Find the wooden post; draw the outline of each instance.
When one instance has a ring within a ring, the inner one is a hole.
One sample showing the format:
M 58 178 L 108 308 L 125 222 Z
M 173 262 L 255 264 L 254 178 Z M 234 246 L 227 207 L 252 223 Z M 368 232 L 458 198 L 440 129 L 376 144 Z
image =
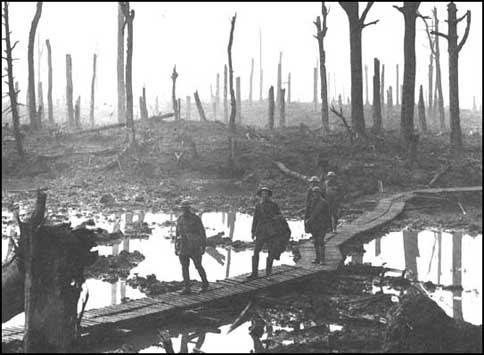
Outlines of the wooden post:
M 274 128 L 274 112 L 275 108 L 274 95 L 274 88 L 272 85 L 269 90 L 268 98 L 269 106 L 268 129 L 273 130 Z
M 202 105 L 199 98 L 198 91 L 195 91 L 194 96 L 196 105 L 199 113 L 200 121 L 204 121 L 203 122 L 207 121 Z
M 279 106 L 279 127 L 283 128 L 284 126 L 285 128 L 285 89 L 281 88 L 281 91 L 279 97 L 280 97 Z
M 190 96 L 186 96 L 186 118 L 187 120 L 191 120 L 191 98 Z
M 380 63 L 378 59 L 374 57 L 374 65 L 373 88 L 373 130 L 378 133 L 382 127 L 382 114 L 381 110 L 380 89 Z
M 313 78 L 314 82 L 313 91 L 313 107 L 314 111 L 317 111 L 318 104 L 317 93 L 318 75 L 317 67 L 314 67 L 313 70 Z
M 228 121 L 228 104 L 227 97 L 228 93 L 227 82 L 228 81 L 227 74 L 227 65 L 224 65 L 224 89 L 223 96 L 224 116 L 224 122 L 227 123 Z
M 176 71 L 176 65 L 175 65 L 171 76 L 172 82 L 172 102 L 173 110 L 175 114 L 175 120 L 179 120 L 180 119 L 177 106 L 176 89 L 176 81 L 178 74 Z
M 73 92 L 72 69 L 72 60 L 70 54 L 66 54 L 66 78 L 67 82 L 66 87 L 67 114 L 67 120 L 69 129 L 74 127 L 74 117 L 73 96 Z
M 49 123 L 53 124 L 54 123 L 53 112 L 52 89 L 52 66 L 51 51 L 51 47 L 49 39 L 46 40 L 46 45 L 48 53 L 48 90 L 47 94 L 48 106 L 48 117 Z
M 242 120 L 241 109 L 241 90 L 240 77 L 237 77 L 236 80 L 236 103 L 237 107 L 236 120 L 239 125 L 240 125 Z
M 249 98 L 249 104 L 253 105 L 252 104 L 252 95 L 253 89 L 252 91 L 253 85 L 253 78 L 254 64 L 254 60 L 252 57 L 251 62 L 250 80 Z
M 291 74 L 289 71 L 288 75 L 287 92 L 288 90 L 287 102 L 288 104 L 291 103 Z
M 95 85 L 96 69 L 96 65 L 97 55 L 93 53 L 93 71 L 91 85 L 91 93 L 90 112 L 90 123 L 91 127 L 94 127 L 95 122 L 94 121 L 94 116 L 95 96 Z
M 422 133 L 426 133 L 427 131 L 427 127 L 425 113 L 425 108 L 423 92 L 423 87 L 424 86 L 420 85 L 419 99 L 418 104 L 418 113 L 419 117 L 420 129 Z

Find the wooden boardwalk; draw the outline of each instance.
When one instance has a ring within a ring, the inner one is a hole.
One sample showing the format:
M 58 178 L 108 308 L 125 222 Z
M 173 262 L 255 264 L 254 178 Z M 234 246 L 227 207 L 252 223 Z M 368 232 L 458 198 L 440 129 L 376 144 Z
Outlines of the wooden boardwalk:
M 211 283 L 209 290 L 203 293 L 194 293 L 190 295 L 182 295 L 176 292 L 167 293 L 159 296 L 142 298 L 122 304 L 86 311 L 80 325 L 85 333 L 101 328 L 112 328 L 132 325 L 144 320 L 161 318 L 180 311 L 209 305 L 232 297 L 252 294 L 271 287 L 312 277 L 320 273 L 334 272 L 343 263 L 344 257 L 339 249 L 341 245 L 358 234 L 372 230 L 394 219 L 403 211 L 406 201 L 421 193 L 428 194 L 452 192 L 482 192 L 482 186 L 476 187 L 442 188 L 419 190 L 397 194 L 381 199 L 374 210 L 364 214 L 351 223 L 341 227 L 337 234 L 330 238 L 326 245 L 325 257 L 326 265 L 311 265 L 311 258 L 307 257 L 295 266 L 282 265 L 273 268 L 273 274 L 269 277 L 263 277 L 253 280 L 247 280 L 245 274 Z M 23 338 L 23 327 L 11 327 L 2 329 L 2 342 L 6 343 Z M 306 247 L 311 248 L 308 242 Z

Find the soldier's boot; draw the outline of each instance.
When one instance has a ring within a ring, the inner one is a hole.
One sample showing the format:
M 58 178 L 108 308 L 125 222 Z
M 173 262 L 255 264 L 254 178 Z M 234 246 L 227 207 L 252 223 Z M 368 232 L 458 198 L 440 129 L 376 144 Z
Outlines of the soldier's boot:
M 182 292 L 181 293 L 182 295 L 186 295 L 191 294 L 190 283 L 190 281 L 185 281 L 184 284 L 184 288 Z
M 205 271 L 203 271 L 203 276 L 201 272 L 202 284 L 202 286 L 201 291 L 203 292 L 207 291 L 209 287 L 209 283 L 207 279 Z
M 252 271 L 251 275 L 248 276 L 247 279 L 254 279 L 258 277 L 258 271 L 259 255 L 253 255 L 252 258 Z
M 274 259 L 270 256 L 268 256 L 266 262 L 266 276 L 270 276 L 272 272 L 273 260 Z

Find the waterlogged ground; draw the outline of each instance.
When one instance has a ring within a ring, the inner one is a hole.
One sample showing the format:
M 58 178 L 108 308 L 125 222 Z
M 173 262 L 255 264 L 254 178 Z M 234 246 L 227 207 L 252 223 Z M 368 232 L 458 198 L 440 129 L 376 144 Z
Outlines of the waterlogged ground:
M 448 232 L 441 230 L 426 230 L 419 232 L 406 230 L 399 232 L 392 232 L 371 241 L 363 245 L 364 252 L 356 253 L 347 257 L 345 263 L 368 263 L 375 266 L 382 266 L 402 270 L 406 269 L 409 277 L 422 282 L 430 282 L 436 285 L 448 286 L 452 285 L 457 286 L 461 285 L 462 289 L 454 288 L 450 290 L 445 287 L 428 288 L 430 297 L 451 317 L 464 320 L 475 325 L 482 325 L 482 234 L 471 236 L 458 231 Z

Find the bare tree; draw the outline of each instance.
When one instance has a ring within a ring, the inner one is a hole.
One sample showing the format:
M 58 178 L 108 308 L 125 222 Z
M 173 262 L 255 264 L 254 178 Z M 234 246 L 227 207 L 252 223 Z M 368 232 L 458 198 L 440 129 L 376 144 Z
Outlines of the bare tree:
M 280 95 L 280 91 L 282 87 L 282 52 L 280 52 L 278 67 L 277 76 L 277 86 L 276 99 L 276 103 L 279 107 Z
M 94 116 L 95 96 L 95 87 L 96 69 L 96 65 L 97 55 L 93 53 L 93 72 L 91 84 L 91 93 L 90 112 L 90 123 L 91 127 L 94 127 Z
M 381 132 L 382 124 L 381 101 L 380 96 L 380 61 L 376 58 L 374 58 L 374 65 L 373 88 L 373 131 L 377 133 Z
M 269 108 L 268 127 L 271 130 L 275 129 L 274 128 L 274 112 L 275 108 L 274 95 L 274 88 L 272 85 L 269 90 L 268 98 Z
M 231 109 L 229 123 L 229 168 L 233 170 L 234 164 L 235 154 L 234 149 L 235 151 L 234 143 L 236 127 L 235 125 L 236 109 L 236 101 L 233 84 L 233 76 L 232 55 L 231 50 L 232 52 L 233 36 L 236 19 L 236 12 L 231 21 L 231 27 L 229 40 L 228 47 L 228 59 L 229 81 L 229 87 L 231 99 Z
M 399 81 L 399 66 L 397 63 L 396 68 L 396 104 L 397 106 L 400 105 L 400 94 L 399 90 L 400 86 Z
M 66 54 L 66 93 L 67 115 L 67 122 L 69 128 L 73 128 L 75 125 L 74 113 L 73 98 L 73 92 L 72 69 L 72 59 L 70 54 Z
M 46 44 L 48 55 L 48 90 L 47 94 L 48 108 L 48 117 L 49 123 L 54 124 L 53 111 L 52 88 L 52 82 L 53 84 L 52 75 L 52 66 L 51 51 L 51 47 L 49 39 L 46 40 Z
M 287 89 L 288 92 L 287 101 L 288 104 L 291 103 L 291 73 L 289 72 L 288 74 Z
M 125 75 L 124 50 L 124 38 L 125 16 L 124 16 L 121 2 L 118 5 L 118 16 L 117 39 L 117 90 L 118 96 L 117 107 L 118 123 L 122 123 L 126 122 L 126 98 Z
M 133 113 L 133 104 L 132 81 L 132 65 L 133 43 L 133 22 L 135 14 L 134 9 L 130 10 L 129 2 L 121 2 L 121 7 L 125 18 L 125 22 L 127 26 L 127 43 L 126 66 L 126 72 L 125 76 L 126 84 L 126 106 L 127 112 L 126 119 L 127 127 L 131 129 L 131 143 L 136 145 L 135 135 L 135 131 Z
M 253 89 L 252 91 L 253 85 L 253 78 L 254 64 L 254 60 L 252 57 L 251 62 L 250 80 L 249 87 L 249 103 L 252 104 L 252 97 Z
M 418 109 L 419 123 L 420 129 L 422 133 L 427 133 L 427 128 L 425 112 L 425 106 L 423 94 L 423 87 L 421 84 L 420 87 L 419 94 Z
M 362 72 L 362 55 L 361 40 L 362 30 L 367 26 L 377 23 L 379 20 L 372 21 L 368 23 L 365 23 L 366 16 L 375 2 L 368 2 L 360 18 L 359 15 L 359 7 L 358 2 L 339 2 L 340 6 L 344 9 L 348 17 L 349 23 L 350 40 L 351 84 L 351 117 L 353 130 L 358 134 L 362 136 L 366 136 L 363 103 Z
M 42 123 L 44 116 L 44 109 L 43 94 L 43 90 L 42 83 L 40 80 L 38 83 L 38 98 L 39 102 L 38 109 L 38 113 L 37 118 L 38 128 L 40 128 L 42 127 Z
M 285 89 L 282 89 L 281 87 L 279 106 L 279 127 L 283 128 L 284 126 L 285 128 Z
M 228 121 L 228 110 L 227 93 L 228 95 L 227 84 L 228 79 L 227 76 L 227 66 L 225 63 L 224 68 L 224 91 L 223 95 L 224 115 L 224 122 L 227 123 Z
M 440 128 L 441 132 L 446 130 L 445 117 L 444 103 L 443 99 L 442 80 L 440 60 L 440 45 L 439 38 L 440 37 L 436 36 L 434 41 L 435 45 L 434 49 L 436 73 L 435 91 L 434 102 L 434 106 L 438 106 L 439 114 Z M 437 10 L 434 6 L 433 11 L 434 28 L 437 33 L 439 30 L 439 20 L 437 14 Z
M 317 85 L 318 81 L 317 72 L 318 72 L 317 67 L 314 67 L 313 70 L 313 107 L 314 111 L 317 111 L 317 105 L 318 101 L 317 96 Z
M 3 4 L 4 13 L 3 14 L 5 32 L 5 58 L 7 66 L 6 67 L 6 72 L 8 88 L 8 93 L 10 100 L 10 109 L 12 114 L 13 128 L 16 144 L 17 151 L 22 161 L 24 158 L 24 154 L 22 141 L 22 137 L 20 133 L 19 122 L 19 118 L 17 98 L 18 90 L 15 89 L 14 85 L 13 64 L 12 51 L 19 42 L 15 41 L 13 45 L 11 43 L 9 21 L 9 15 L 8 2 L 4 1 Z
M 29 34 L 28 51 L 28 80 L 29 112 L 30 124 L 33 129 L 37 129 L 40 128 L 38 124 L 37 117 L 37 111 L 35 93 L 35 85 L 34 62 L 34 50 L 36 30 L 41 16 L 43 2 L 38 1 L 36 7 L 36 11 L 34 17 L 32 21 L 30 30 Z
M 242 122 L 241 107 L 241 82 L 240 77 L 236 77 L 236 87 L 235 91 L 236 97 L 236 108 L 237 106 L 236 115 L 236 121 L 239 126 Z
M 366 95 L 365 105 L 369 105 L 368 87 L 368 67 L 369 66 L 365 65 L 365 91 Z
M 206 122 L 207 121 L 199 96 L 198 91 L 195 91 L 194 96 L 194 97 L 198 112 L 199 112 L 200 121 Z
M 176 65 L 175 65 L 171 76 L 172 82 L 172 103 L 173 109 L 175 116 L 175 120 L 179 120 L 180 119 L 179 112 L 177 107 L 176 88 L 176 80 L 178 76 L 178 74 L 176 71 Z
M 321 107 L 322 133 L 327 135 L 330 131 L 329 122 L 328 94 L 327 90 L 326 65 L 325 66 L 326 54 L 324 48 L 324 39 L 326 35 L 327 31 L 327 16 L 329 12 L 326 6 L 324 0 L 322 3 L 322 13 L 323 19 L 322 24 L 320 16 L 317 16 L 316 20 L 314 23 L 316 27 L 316 33 L 315 37 L 318 43 L 319 51 L 320 74 L 321 92 L 320 90 L 322 106 Z
M 448 13 L 448 35 L 436 31 L 432 32 L 438 36 L 446 38 L 448 42 L 449 66 L 449 98 L 450 126 L 451 130 L 450 135 L 450 142 L 452 150 L 456 152 L 461 151 L 462 147 L 462 136 L 460 124 L 459 91 L 458 73 L 459 53 L 462 49 L 468 37 L 470 28 L 471 18 L 471 13 L 469 10 L 461 17 L 457 19 L 457 9 L 454 2 L 450 2 L 447 7 Z M 464 34 L 459 43 L 458 41 L 457 24 L 466 18 L 466 26 Z
M 418 8 L 421 2 L 404 2 L 403 7 L 393 6 L 403 14 L 405 23 L 404 44 L 404 64 L 403 87 L 402 97 L 401 120 L 401 136 L 408 149 L 413 142 L 414 128 L 415 85 L 416 62 L 415 49 L 415 42 L 416 20 L 418 13 Z

